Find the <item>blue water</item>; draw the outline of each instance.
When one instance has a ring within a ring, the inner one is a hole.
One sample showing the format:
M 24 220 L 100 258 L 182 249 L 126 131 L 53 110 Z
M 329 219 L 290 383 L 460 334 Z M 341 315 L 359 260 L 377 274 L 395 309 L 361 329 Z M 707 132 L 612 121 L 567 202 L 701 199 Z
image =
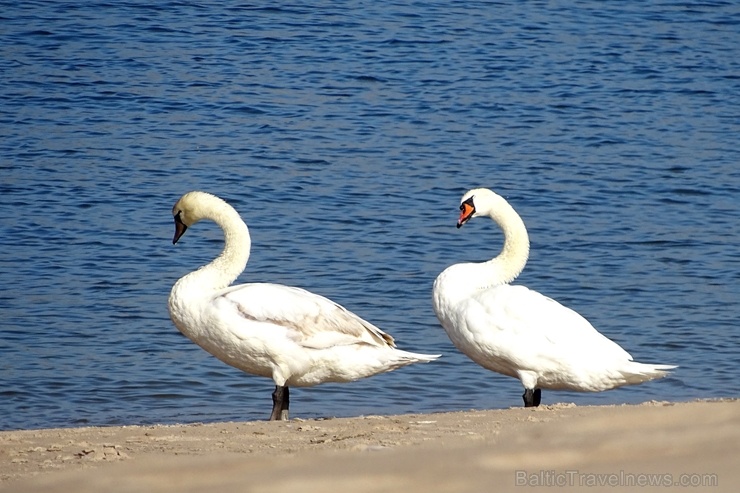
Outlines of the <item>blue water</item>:
M 215 225 L 200 223 L 173 247 L 171 207 L 181 194 L 192 189 L 208 190 L 232 202 L 252 229 L 253 254 L 241 281 L 270 281 L 300 286 L 332 298 L 394 335 L 401 348 L 444 355 L 440 360 L 349 384 L 293 390 L 291 412 L 301 418 L 521 406 L 521 383 L 479 368 L 454 349 L 431 310 L 431 285 L 437 274 L 451 263 L 491 258 L 503 239 L 493 224 L 482 219 L 455 230 L 460 195 L 471 187 L 487 186 L 506 196 L 526 221 L 532 241 L 531 260 L 518 281 L 572 306 L 640 361 L 681 365 L 668 379 L 597 394 L 544 391 L 543 403 L 602 404 L 740 396 L 740 296 L 740 6 L 735 2 L 325 2 L 313 8 L 272 1 L 267 8 L 228 2 L 50 2 L 3 2 L 0 24 L 0 429 L 264 419 L 270 412 L 272 383 L 225 366 L 180 335 L 168 319 L 166 301 L 172 283 L 219 253 L 222 235 Z

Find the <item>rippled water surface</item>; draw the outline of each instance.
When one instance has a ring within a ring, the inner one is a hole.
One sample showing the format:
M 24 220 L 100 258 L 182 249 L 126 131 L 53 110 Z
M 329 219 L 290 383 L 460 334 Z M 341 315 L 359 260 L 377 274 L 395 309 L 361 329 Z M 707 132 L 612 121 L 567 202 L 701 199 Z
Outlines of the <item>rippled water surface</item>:
M 572 306 L 640 361 L 679 364 L 681 368 L 665 380 L 598 394 L 544 391 L 543 402 L 614 403 L 734 396 L 740 395 L 740 254 L 738 250 L 740 207 L 740 8 L 736 2 L 446 2 L 402 3 L 330 2 L 311 8 L 278 2 L 264 8 L 228 2 L 57 2 L 6 4 L 0 13 L 0 385 L 0 429 L 261 419 L 270 414 L 272 381 L 243 374 L 217 361 L 179 334 L 168 318 L 166 300 L 173 282 L 219 253 L 222 235 L 216 225 L 200 223 L 174 248 L 171 207 L 183 192 L 199 188 L 229 199 L 250 226 L 254 242 L 251 262 L 239 281 L 270 281 L 300 286 L 332 298 L 393 334 L 403 349 L 444 354 L 437 363 L 413 366 L 355 383 L 294 390 L 291 406 L 293 417 L 340 416 L 520 406 L 520 382 L 482 370 L 456 351 L 435 319 L 430 298 L 433 278 L 450 263 L 491 258 L 503 239 L 493 224 L 480 220 L 456 231 L 458 199 L 466 189 L 485 185 L 506 196 L 524 218 L 533 241 L 530 262 L 518 281 Z

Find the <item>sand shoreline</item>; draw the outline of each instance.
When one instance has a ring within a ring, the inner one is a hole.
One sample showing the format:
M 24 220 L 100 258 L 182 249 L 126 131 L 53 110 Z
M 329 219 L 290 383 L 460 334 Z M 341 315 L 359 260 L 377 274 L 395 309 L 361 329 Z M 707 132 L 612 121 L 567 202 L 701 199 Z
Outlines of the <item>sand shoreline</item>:
M 581 406 L 558 404 L 533 409 L 477 410 L 443 413 L 306 420 L 294 419 L 287 422 L 242 422 L 182 425 L 94 427 L 0 432 L 0 490 L 19 492 L 54 491 L 147 491 L 154 492 L 299 490 L 304 493 L 346 487 L 353 491 L 441 491 L 522 490 L 534 487 L 550 487 L 571 491 L 579 489 L 661 491 L 678 487 L 703 491 L 735 491 L 740 483 L 740 399 L 614 406 Z

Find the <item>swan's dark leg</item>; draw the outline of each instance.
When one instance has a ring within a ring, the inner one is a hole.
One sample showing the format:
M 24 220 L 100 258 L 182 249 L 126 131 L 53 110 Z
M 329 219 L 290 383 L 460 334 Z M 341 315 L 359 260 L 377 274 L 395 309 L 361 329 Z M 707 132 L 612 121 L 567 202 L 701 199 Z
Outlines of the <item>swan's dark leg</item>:
M 541 399 L 541 389 L 537 388 L 538 389 L 526 389 L 523 395 L 524 405 L 526 407 L 536 407 L 540 405 Z
M 270 417 L 270 421 L 277 420 L 289 420 L 289 386 L 277 386 L 276 384 L 275 390 L 272 394 L 273 404 L 272 412 Z
M 289 420 L 289 387 L 285 385 L 284 389 L 283 402 L 281 409 L 281 420 Z

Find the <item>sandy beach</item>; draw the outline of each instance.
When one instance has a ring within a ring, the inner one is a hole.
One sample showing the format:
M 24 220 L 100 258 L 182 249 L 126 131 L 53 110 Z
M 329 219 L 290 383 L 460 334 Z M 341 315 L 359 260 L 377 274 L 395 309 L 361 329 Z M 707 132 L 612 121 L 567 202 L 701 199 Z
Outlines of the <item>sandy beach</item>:
M 356 492 L 393 491 L 415 492 L 514 491 L 551 489 L 601 491 L 737 491 L 740 481 L 740 399 L 679 403 L 655 402 L 626 406 L 582 406 L 559 404 L 532 409 L 476 410 L 447 413 L 304 420 L 295 418 L 287 422 L 240 422 L 163 426 L 134 426 L 7 431 L 0 433 L 0 491 L 27 492 L 189 492 L 284 491 L 320 492 L 339 489 Z

